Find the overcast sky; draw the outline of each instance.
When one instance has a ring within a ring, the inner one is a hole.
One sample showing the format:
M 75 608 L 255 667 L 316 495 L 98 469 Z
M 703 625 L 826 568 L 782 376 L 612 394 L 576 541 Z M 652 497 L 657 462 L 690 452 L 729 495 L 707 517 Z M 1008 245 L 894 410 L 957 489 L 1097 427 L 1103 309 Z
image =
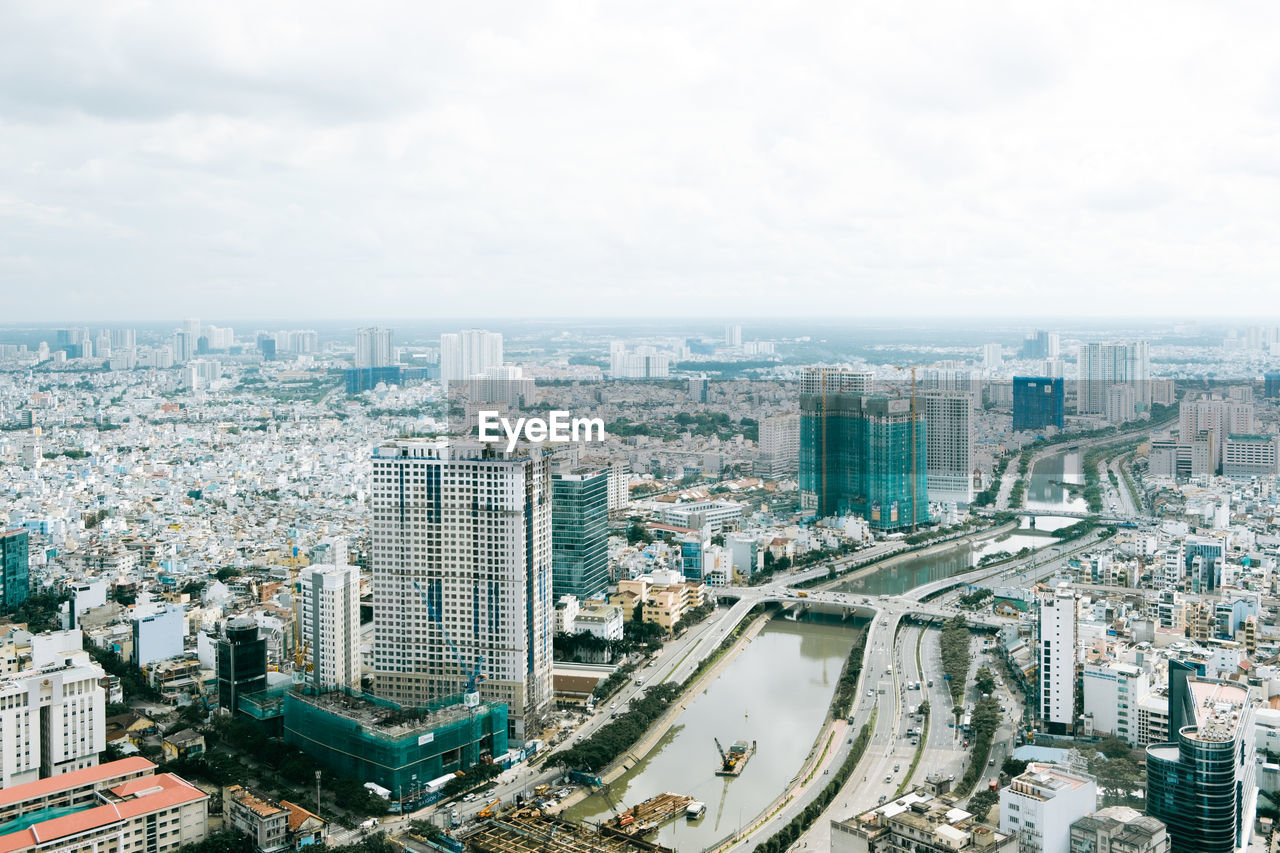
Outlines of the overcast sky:
M 1280 4 L 1092 3 L 939 2 L 509 3 L 39 3 L 0 5 L 0 321 L 401 316 L 816 315 L 1244 315 L 1280 311 Z

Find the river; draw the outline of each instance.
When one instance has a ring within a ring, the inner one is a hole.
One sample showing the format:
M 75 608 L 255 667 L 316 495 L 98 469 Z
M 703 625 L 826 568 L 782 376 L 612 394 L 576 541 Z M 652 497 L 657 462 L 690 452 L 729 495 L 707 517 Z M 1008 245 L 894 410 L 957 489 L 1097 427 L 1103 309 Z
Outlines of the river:
M 1062 451 L 1045 457 L 1036 462 L 1031 471 L 1024 503 L 1025 508 L 1032 510 L 1087 512 L 1089 507 L 1081 492 L 1084 482 L 1082 455 L 1081 451 Z M 1064 483 L 1081 486 L 1073 496 L 1072 490 L 1063 486 Z
M 697 822 L 681 817 L 663 827 L 653 840 L 681 851 L 701 849 L 729 835 L 763 811 L 799 771 L 824 720 L 842 668 L 857 633 L 850 628 L 863 622 L 832 623 L 773 620 L 690 704 L 656 748 L 639 764 L 610 786 L 613 800 L 623 809 L 665 791 L 689 795 L 706 803 L 707 813 Z M 713 737 L 727 749 L 736 739 L 758 742 L 758 748 L 739 777 L 730 779 L 714 776 L 719 760 Z M 571 820 L 602 820 L 613 814 L 603 796 L 597 793 L 565 812 Z

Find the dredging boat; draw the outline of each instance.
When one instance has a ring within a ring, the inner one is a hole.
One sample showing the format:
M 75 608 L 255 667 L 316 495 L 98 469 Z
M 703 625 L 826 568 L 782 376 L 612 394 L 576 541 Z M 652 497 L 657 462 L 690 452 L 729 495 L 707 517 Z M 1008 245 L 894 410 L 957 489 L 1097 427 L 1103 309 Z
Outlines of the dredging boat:
M 706 809 L 706 803 L 699 801 L 690 802 L 686 809 L 686 817 L 691 821 L 699 819 L 704 816 Z
M 717 738 L 713 738 L 721 757 L 721 766 L 716 772 L 716 776 L 729 777 L 736 777 L 740 775 L 747 762 L 756 750 L 756 742 L 752 741 L 749 746 L 745 740 L 736 740 L 727 752 L 721 745 Z

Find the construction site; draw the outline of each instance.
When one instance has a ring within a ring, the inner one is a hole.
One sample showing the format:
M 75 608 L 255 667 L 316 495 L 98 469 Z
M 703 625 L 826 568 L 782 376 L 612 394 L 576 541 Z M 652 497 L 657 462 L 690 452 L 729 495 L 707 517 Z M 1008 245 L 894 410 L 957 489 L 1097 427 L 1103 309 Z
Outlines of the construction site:
M 298 686 L 284 694 L 284 739 L 338 775 L 371 781 L 399 795 L 408 794 L 411 788 L 456 771 L 464 771 L 480 763 L 502 758 L 508 750 L 506 705 L 456 702 L 419 708 L 406 708 L 362 693 L 338 689 L 320 692 Z
M 599 826 L 572 823 L 556 817 L 546 816 L 536 809 L 523 809 L 489 819 L 465 839 L 468 850 L 478 853 L 588 853 L 675 853 L 673 849 L 645 841 L 640 838 L 603 825 Z

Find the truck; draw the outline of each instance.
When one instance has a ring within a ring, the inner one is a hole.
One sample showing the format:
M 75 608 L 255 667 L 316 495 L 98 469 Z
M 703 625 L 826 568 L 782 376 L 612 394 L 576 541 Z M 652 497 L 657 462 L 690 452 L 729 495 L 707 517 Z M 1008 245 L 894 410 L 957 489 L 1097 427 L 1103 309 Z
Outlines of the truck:
M 374 817 L 370 817 L 359 824 L 359 827 L 364 830 L 369 830 L 378 826 L 379 822 L 378 818 Z
M 492 817 L 497 806 L 501 804 L 501 799 L 499 798 L 491 802 L 480 811 L 477 816 L 479 819 L 484 819 Z

